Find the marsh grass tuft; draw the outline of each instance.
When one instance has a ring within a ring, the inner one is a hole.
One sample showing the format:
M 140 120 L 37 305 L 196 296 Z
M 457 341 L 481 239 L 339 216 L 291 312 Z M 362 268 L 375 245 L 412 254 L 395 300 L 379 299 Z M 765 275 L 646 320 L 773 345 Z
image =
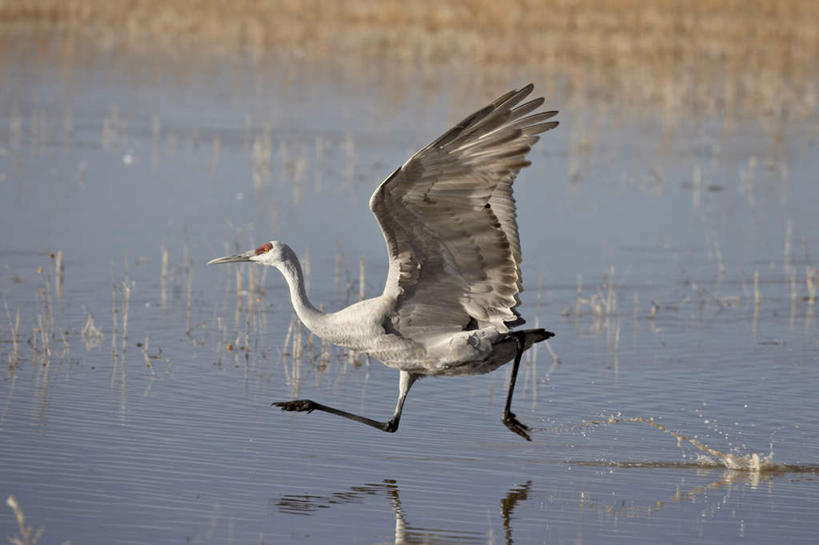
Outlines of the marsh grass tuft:
M 87 316 L 86 321 L 81 331 L 81 336 L 86 346 L 86 351 L 89 351 L 100 346 L 104 339 L 104 334 L 96 327 L 93 316 L 90 312 L 87 312 Z
M 31 526 L 27 526 L 25 522 L 25 518 L 23 510 L 16 498 L 11 495 L 7 497 L 6 504 L 13 510 L 20 534 L 20 537 L 12 537 L 7 540 L 13 545 L 36 545 L 43 532 L 42 527 L 36 530 Z
M 164 310 L 167 306 L 167 288 L 169 260 L 169 255 L 167 245 L 164 241 L 161 247 L 161 258 L 160 299 L 160 305 Z
M 603 278 L 603 282 L 598 288 L 597 292 L 588 297 L 583 297 L 583 286 L 582 275 L 578 275 L 577 298 L 574 306 L 565 308 L 561 314 L 564 316 L 582 316 L 587 308 L 600 323 L 604 317 L 612 317 L 617 315 L 617 288 L 614 282 L 614 267 L 610 266 L 604 271 Z
M 3 301 L 6 314 L 9 322 L 12 345 L 12 352 L 8 355 L 9 367 L 12 370 L 16 369 L 19 365 L 20 358 L 19 349 L 19 339 L 20 313 L 19 306 L 17 309 L 15 318 L 13 320 L 7 304 L 5 300 Z
M 55 261 L 55 283 L 56 295 L 58 298 L 62 298 L 63 294 L 64 272 L 63 255 L 62 250 L 58 250 L 56 254 Z
M 819 285 L 819 269 L 811 269 L 810 267 L 806 267 L 806 281 L 808 292 L 808 304 L 811 306 L 815 305 L 817 289 L 817 285 Z

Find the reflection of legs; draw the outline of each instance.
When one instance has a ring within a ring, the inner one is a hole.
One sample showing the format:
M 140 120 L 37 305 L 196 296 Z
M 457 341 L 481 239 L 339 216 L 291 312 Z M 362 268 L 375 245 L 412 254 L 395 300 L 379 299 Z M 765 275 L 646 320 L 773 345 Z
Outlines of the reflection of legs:
M 510 490 L 505 498 L 501 500 L 501 514 L 503 518 L 503 522 L 507 544 L 513 544 L 511 532 L 512 511 L 519 501 L 527 501 L 532 482 L 528 481 L 523 486 L 516 488 Z
M 529 427 L 517 420 L 515 414 L 511 412 L 511 404 L 520 362 L 523 353 L 525 348 L 525 331 L 516 331 L 509 334 L 514 338 L 517 350 L 510 379 L 507 397 L 502 420 L 505 425 L 512 431 L 529 441 L 532 441 L 528 433 Z
M 309 413 L 315 410 L 319 410 L 347 418 L 376 428 L 388 432 L 395 432 L 398 428 L 403 407 L 404 402 L 408 392 L 412 385 L 419 377 L 419 375 L 414 375 L 400 370 L 399 395 L 394 413 L 391 419 L 385 422 L 382 422 L 323 405 L 310 400 L 296 400 L 281 402 L 275 402 L 272 404 L 286 411 L 307 412 Z
M 393 480 L 385 480 L 387 488 L 388 494 L 391 500 L 395 519 L 395 524 L 394 539 L 396 544 L 403 544 L 408 542 L 407 533 L 407 523 L 401 504 L 398 487 Z

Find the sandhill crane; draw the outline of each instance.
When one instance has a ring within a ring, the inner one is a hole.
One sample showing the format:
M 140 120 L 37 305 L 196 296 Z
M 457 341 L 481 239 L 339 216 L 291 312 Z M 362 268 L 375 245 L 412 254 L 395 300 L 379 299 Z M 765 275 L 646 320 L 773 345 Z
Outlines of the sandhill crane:
M 369 204 L 383 232 L 390 258 L 384 293 L 329 314 L 316 309 L 307 298 L 301 266 L 291 247 L 273 240 L 245 253 L 213 259 L 209 263 L 254 262 L 278 268 L 288 283 L 293 308 L 302 322 L 314 334 L 341 347 L 368 354 L 400 372 L 399 395 L 393 416 L 385 423 L 303 399 L 273 403 L 285 411 L 309 412 L 320 410 L 348 418 L 388 432 L 397 431 L 407 393 L 418 378 L 429 375 L 455 376 L 487 373 L 514 359 L 502 420 L 509 429 L 530 441 L 529 427 L 519 421 L 510 408 L 522 352 L 554 334 L 543 329 L 511 330 L 525 322 L 516 309 L 522 289 L 521 254 L 512 185 L 520 169 L 530 164 L 525 157 L 541 133 L 558 126 L 558 121 L 549 121 L 557 111 L 534 113 L 545 101 L 542 97 L 520 104 L 534 89 L 532 84 L 506 93 L 471 115 L 412 156 L 374 191 Z

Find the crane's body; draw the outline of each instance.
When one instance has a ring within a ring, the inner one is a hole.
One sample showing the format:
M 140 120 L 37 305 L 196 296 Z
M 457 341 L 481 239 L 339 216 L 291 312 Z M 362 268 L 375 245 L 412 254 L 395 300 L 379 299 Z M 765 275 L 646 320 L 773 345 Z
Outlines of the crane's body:
M 282 410 L 311 412 L 320 409 L 388 431 L 396 431 L 407 392 L 419 377 L 433 375 L 469 375 L 489 372 L 514 359 L 503 421 L 511 430 L 529 440 L 528 427 L 518 421 L 510 408 L 515 380 L 522 353 L 532 345 L 554 335 L 542 329 L 511 330 L 525 322 L 516 311 L 522 289 L 521 257 L 512 184 L 519 170 L 529 164 L 524 158 L 541 133 L 558 125 L 548 120 L 558 112 L 531 113 L 543 104 L 542 97 L 517 106 L 533 89 L 532 85 L 505 94 L 472 115 L 411 157 L 376 189 L 369 203 L 382 229 L 389 254 L 389 270 L 383 294 L 332 313 L 319 312 L 307 298 L 301 266 L 291 247 L 273 240 L 245 253 L 215 259 L 209 263 L 254 262 L 279 268 L 288 283 L 293 307 L 302 322 L 316 335 L 336 345 L 367 354 L 400 371 L 399 398 L 392 419 L 383 423 L 306 400 L 275 402 Z

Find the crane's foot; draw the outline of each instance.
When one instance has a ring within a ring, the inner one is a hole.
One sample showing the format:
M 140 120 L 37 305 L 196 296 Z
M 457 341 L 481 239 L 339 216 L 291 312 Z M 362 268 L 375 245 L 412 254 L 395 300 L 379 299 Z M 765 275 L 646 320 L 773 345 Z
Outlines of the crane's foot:
M 303 412 L 310 413 L 318 408 L 316 403 L 310 400 L 290 400 L 292 401 L 274 402 L 271 404 L 280 408 L 284 411 Z
M 514 413 L 508 412 L 510 413 L 505 414 L 502 420 L 506 427 L 528 441 L 532 441 L 528 432 L 530 428 L 518 420 Z

